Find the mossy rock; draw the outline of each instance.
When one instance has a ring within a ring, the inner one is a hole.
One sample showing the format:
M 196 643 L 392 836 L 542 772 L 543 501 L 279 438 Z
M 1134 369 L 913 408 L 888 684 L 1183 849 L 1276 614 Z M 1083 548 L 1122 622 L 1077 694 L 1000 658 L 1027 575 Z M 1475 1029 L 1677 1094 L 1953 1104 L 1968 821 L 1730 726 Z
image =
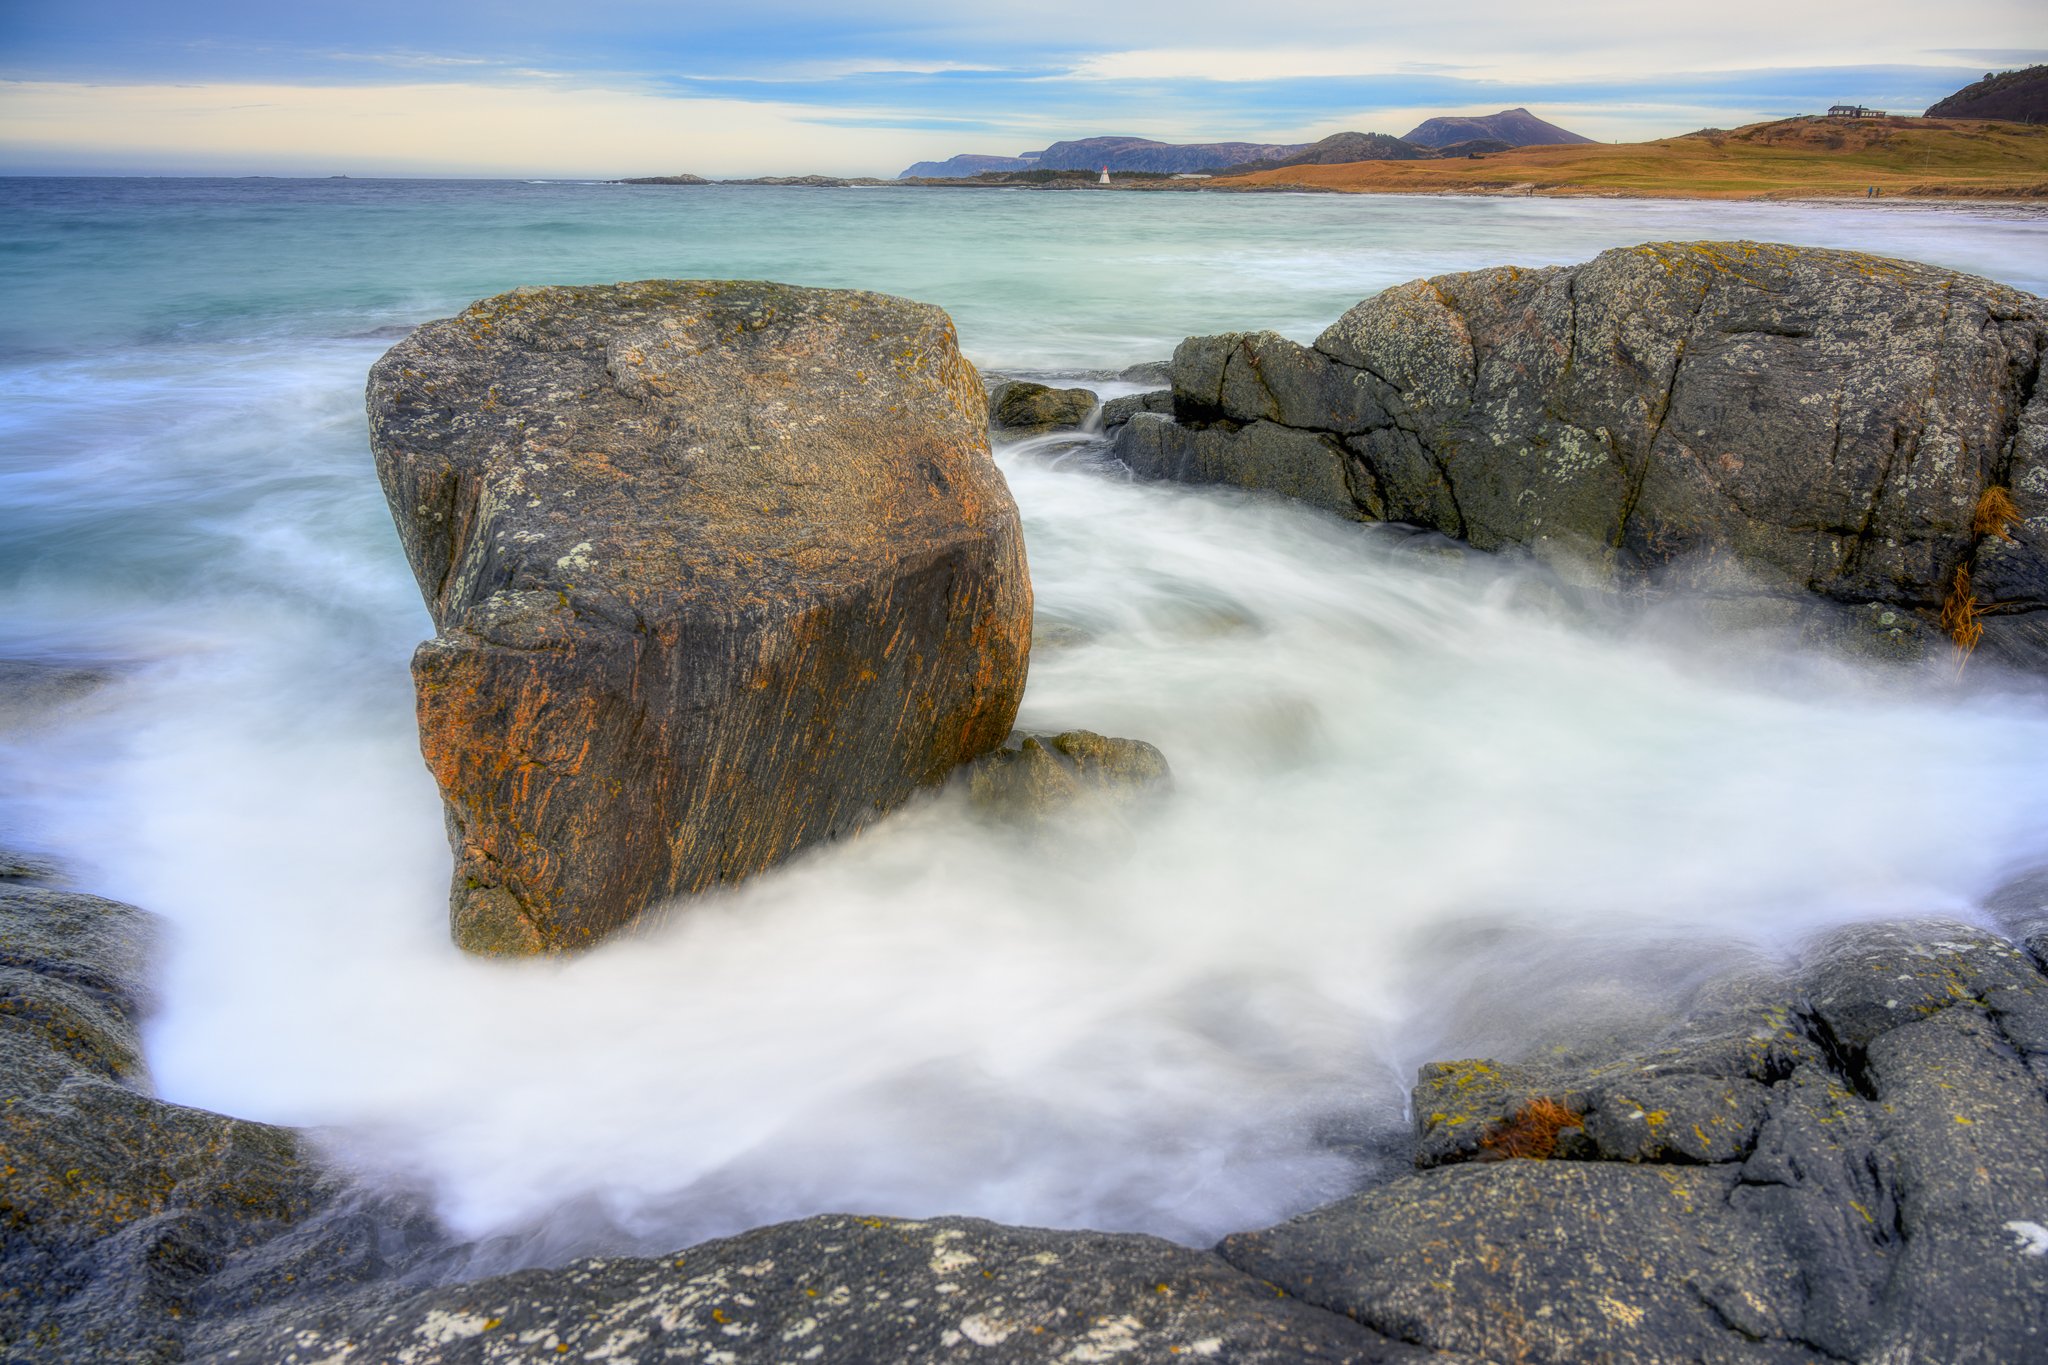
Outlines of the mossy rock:
M 1141 740 L 1106 737 L 1090 731 L 1076 730 L 1053 734 L 1013 732 L 1003 747 L 975 761 L 968 769 L 969 798 L 977 810 L 1007 820 L 1033 824 L 1088 800 L 1124 807 L 1170 787 L 1172 771 L 1158 748 Z

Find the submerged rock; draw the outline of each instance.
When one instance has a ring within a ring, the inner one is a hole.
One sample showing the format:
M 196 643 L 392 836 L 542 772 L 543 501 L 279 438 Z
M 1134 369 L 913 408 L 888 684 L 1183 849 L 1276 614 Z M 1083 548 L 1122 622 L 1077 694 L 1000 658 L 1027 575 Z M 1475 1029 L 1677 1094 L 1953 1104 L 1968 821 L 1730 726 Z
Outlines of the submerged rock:
M 1123 804 L 1154 794 L 1171 783 L 1170 768 L 1158 748 L 1144 741 L 1106 737 L 1083 729 L 1047 735 L 1014 731 L 1002 747 L 976 760 L 967 768 L 970 801 L 980 810 L 1009 820 L 1039 820 L 1087 799 Z
M 1098 401 L 1095 393 L 1085 388 L 1056 388 L 1030 381 L 1014 380 L 999 385 L 990 396 L 990 423 L 992 427 L 1012 434 L 1038 434 L 1081 427 L 1094 411 Z
M 1652 244 L 1607 252 L 1585 265 L 1535 270 L 1506 267 L 1406 283 L 1356 305 L 1307 348 L 1268 332 L 1187 339 L 1174 355 L 1174 422 L 1133 416 L 1116 436 L 1116 453 L 1142 476 L 1265 488 L 1349 515 L 1415 523 L 1493 550 L 1515 548 L 1637 590 L 1687 589 L 1721 597 L 1807 598 L 1907 612 L 1963 638 L 1980 625 L 1987 650 L 2045 663 L 2048 659 L 2048 477 L 2048 389 L 2038 383 L 2048 312 L 2036 297 L 1954 271 L 1849 252 L 1737 242 Z M 1917 655 L 1913 631 L 1845 623 L 1816 628 L 1880 655 Z
M 416 330 L 373 367 L 368 397 L 376 462 L 407 553 L 440 633 L 414 656 L 422 748 L 444 796 L 456 864 L 450 909 L 456 941 L 479 953 L 533 953 L 581 947 L 627 921 L 651 900 L 741 879 L 817 842 L 848 833 L 1004 739 L 1023 687 L 1032 605 L 1017 509 L 987 450 L 984 392 L 939 309 L 879 295 L 752 283 L 655 281 L 627 285 L 517 290 Z

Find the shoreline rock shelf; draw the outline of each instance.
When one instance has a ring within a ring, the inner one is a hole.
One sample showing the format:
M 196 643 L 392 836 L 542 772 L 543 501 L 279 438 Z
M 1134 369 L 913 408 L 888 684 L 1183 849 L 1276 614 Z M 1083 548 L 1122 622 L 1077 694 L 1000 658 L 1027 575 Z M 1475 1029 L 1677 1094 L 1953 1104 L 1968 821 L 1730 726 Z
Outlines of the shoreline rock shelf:
M 516 290 L 414 331 L 373 367 L 367 395 L 378 470 L 438 634 L 414 656 L 422 750 L 443 794 L 456 861 L 450 913 L 456 941 L 476 953 L 521 954 L 579 948 L 626 922 L 652 900 L 744 878 L 811 844 L 847 833 L 1005 740 L 1024 684 L 1032 602 L 1017 509 L 987 447 L 985 394 L 943 311 L 885 296 L 747 282 L 653 281 L 619 286 Z
M 1414 523 L 1490 550 L 1521 550 L 1573 577 L 1644 592 L 1684 591 L 1754 605 L 1825 602 L 1890 616 L 1880 627 L 1909 652 L 1941 629 L 2031 668 L 2048 664 L 2048 392 L 2039 384 L 2048 308 L 2033 295 L 1934 267 L 1849 252 L 1734 242 L 1644 244 L 1571 267 L 1490 269 L 1403 284 L 1356 305 L 1307 348 L 1268 331 L 1188 338 L 1174 354 L 1171 395 L 1105 412 L 1117 455 L 1139 476 L 1267 490 L 1354 518 Z
M 590 1259 L 462 1282 L 473 1255 L 412 1200 L 365 1188 L 328 1166 L 300 1133 L 167 1103 L 147 1094 L 138 1030 L 152 917 L 97 897 L 0 881 L 0 925 L 11 948 L 0 979 L 0 1347 L 9 1359 L 264 1362 L 622 1360 L 1017 1360 L 1200 1357 L 1249 1361 L 1771 1362 L 2006 1361 L 2037 1358 L 2048 1342 L 2048 923 L 2036 878 L 1991 905 L 2011 938 L 1953 921 L 1860 925 L 1821 939 L 1797 970 L 1709 981 L 1648 1036 L 1563 1024 L 1513 1062 L 1470 1059 L 1424 1066 L 1414 1093 L 1416 1169 L 1276 1226 L 1196 1250 L 1144 1235 L 1017 1228 L 974 1219 L 819 1215 L 656 1256 Z

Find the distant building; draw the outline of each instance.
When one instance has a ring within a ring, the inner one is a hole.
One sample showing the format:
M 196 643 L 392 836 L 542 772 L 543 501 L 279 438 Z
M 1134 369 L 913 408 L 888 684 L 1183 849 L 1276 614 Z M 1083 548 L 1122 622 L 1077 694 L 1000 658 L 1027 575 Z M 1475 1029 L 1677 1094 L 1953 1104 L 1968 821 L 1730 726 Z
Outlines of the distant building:
M 1864 118 L 1873 117 L 1886 117 L 1885 111 L 1856 105 L 1838 104 L 1829 108 L 1828 117 Z
M 1106 165 L 1102 167 L 1098 184 L 1105 186 L 1110 185 L 1111 181 L 1108 169 Z

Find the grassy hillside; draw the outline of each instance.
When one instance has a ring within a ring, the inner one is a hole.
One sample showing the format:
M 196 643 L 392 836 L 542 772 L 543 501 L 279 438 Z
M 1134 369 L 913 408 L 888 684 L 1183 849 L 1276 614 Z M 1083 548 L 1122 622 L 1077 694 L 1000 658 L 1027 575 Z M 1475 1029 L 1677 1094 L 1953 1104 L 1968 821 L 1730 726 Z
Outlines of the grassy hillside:
M 1732 131 L 1713 130 L 1646 143 L 1531 146 L 1464 160 L 1386 161 L 1273 169 L 1211 182 L 1211 188 L 1238 190 L 1295 186 L 1354 192 L 1531 192 L 1541 194 L 1745 198 L 1861 196 L 1872 185 L 1888 196 L 2048 197 L 2048 126 L 1942 119 L 1835 120 L 1815 117 L 1760 124 Z

